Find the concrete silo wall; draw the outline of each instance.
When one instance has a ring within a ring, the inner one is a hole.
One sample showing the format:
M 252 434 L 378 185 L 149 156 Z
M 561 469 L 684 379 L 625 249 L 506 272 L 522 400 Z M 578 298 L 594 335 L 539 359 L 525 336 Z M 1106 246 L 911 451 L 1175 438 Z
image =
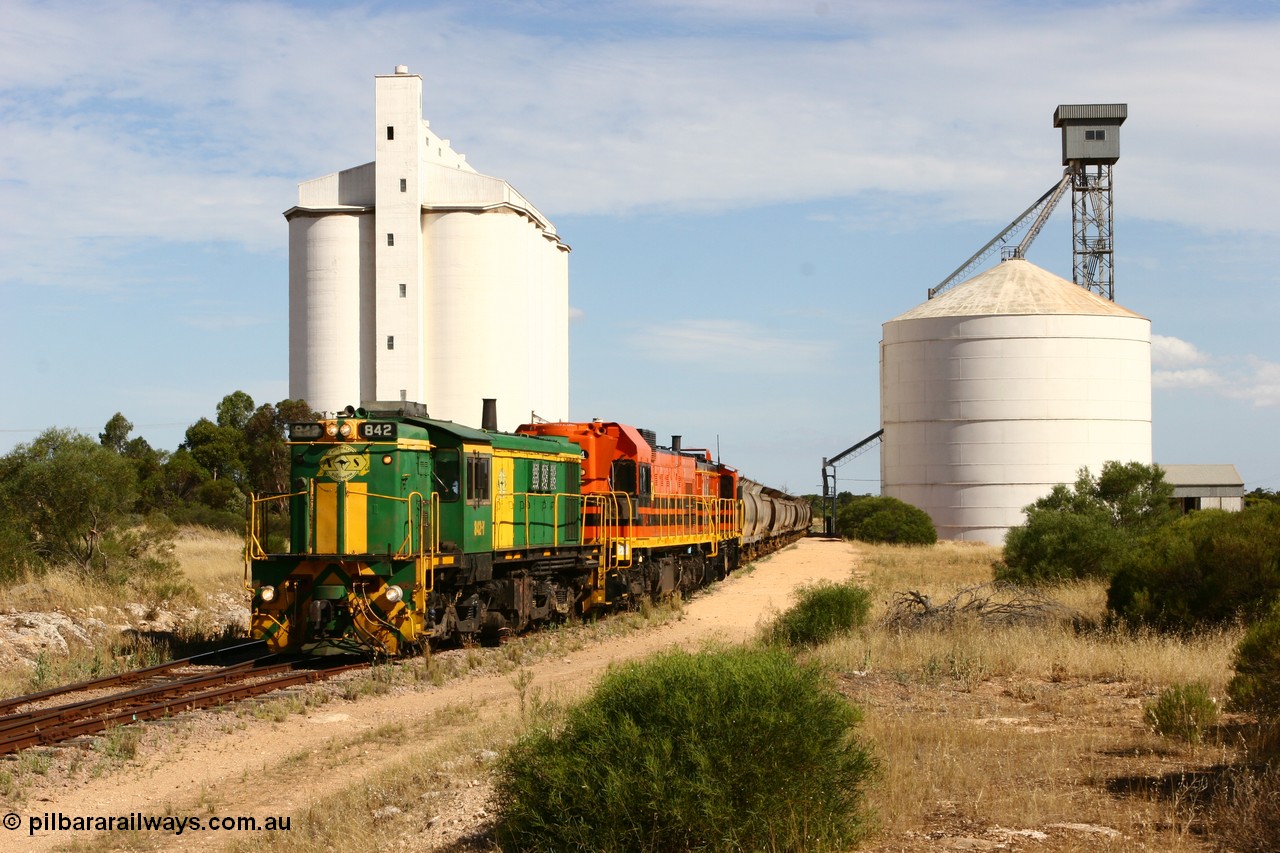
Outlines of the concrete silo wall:
M 482 397 L 497 399 L 499 428 L 508 430 L 528 421 L 531 410 L 548 419 L 567 418 L 567 277 L 562 252 L 530 219 L 515 213 L 447 212 L 422 215 L 426 277 L 426 316 L 427 404 L 433 416 L 465 423 L 478 423 Z
M 296 217 L 289 221 L 290 341 L 290 398 L 307 400 L 318 411 L 336 411 L 347 405 L 357 405 L 372 388 L 374 371 L 373 246 L 373 216 L 369 214 L 333 214 Z

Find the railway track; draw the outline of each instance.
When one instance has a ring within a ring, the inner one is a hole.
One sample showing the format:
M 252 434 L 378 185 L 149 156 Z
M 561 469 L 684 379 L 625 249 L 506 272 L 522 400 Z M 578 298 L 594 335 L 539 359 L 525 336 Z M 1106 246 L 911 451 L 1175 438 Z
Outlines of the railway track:
M 333 677 L 340 673 L 367 666 L 367 662 L 351 663 L 345 659 L 327 666 L 312 659 L 286 659 L 278 655 L 262 655 L 262 643 L 251 643 L 231 648 L 0 701 L 0 755 L 13 753 L 32 746 L 52 744 L 99 732 L 113 726 L 167 717 L 181 712 L 223 704 Z M 85 698 L 68 702 L 79 694 Z M 235 662 L 218 664 L 229 659 Z

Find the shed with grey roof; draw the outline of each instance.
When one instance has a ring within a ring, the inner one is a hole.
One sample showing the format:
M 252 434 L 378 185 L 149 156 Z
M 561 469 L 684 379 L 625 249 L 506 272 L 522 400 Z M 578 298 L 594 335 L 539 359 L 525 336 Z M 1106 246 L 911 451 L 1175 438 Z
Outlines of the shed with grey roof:
M 1244 499 L 1244 482 L 1233 464 L 1176 464 L 1159 466 L 1165 471 L 1165 481 L 1174 486 L 1174 497 L 1184 513 L 1201 509 L 1220 509 L 1228 511 L 1239 511 L 1243 509 Z

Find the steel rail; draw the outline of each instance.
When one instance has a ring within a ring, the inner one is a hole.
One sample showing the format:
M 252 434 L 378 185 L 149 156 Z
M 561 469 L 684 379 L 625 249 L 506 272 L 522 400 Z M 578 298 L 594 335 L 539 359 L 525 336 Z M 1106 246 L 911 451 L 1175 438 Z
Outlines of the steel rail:
M 267 675 L 294 669 L 293 663 L 286 663 L 260 668 L 255 666 L 259 661 L 249 661 L 210 672 L 195 674 L 174 680 L 147 685 L 123 692 L 67 704 L 47 707 L 0 717 L 0 739 L 3 732 L 29 725 L 36 725 L 51 720 L 59 720 L 80 716 L 116 706 L 135 704 L 145 704 L 153 699 L 197 689 L 207 683 L 225 682 L 232 679 L 238 680 L 259 675 Z
M 149 691 L 137 691 L 55 709 L 49 718 L 22 721 L 0 732 L 0 755 L 12 753 L 34 745 L 50 744 L 101 731 L 114 725 L 160 718 L 180 712 L 243 699 L 295 685 L 329 678 L 352 669 L 366 667 L 366 663 L 349 664 L 320 669 L 303 669 L 299 661 L 255 669 L 237 666 L 234 672 L 223 671 L 156 686 Z M 223 685 L 210 690 L 203 689 L 218 683 Z M 249 680 L 269 676 L 266 680 Z M 226 684 L 232 678 L 236 683 Z
M 191 656 L 121 673 L 52 688 L 37 692 L 20 696 L 0 699 L 0 714 L 14 708 L 62 695 L 94 689 L 100 689 L 152 677 L 183 666 L 198 665 L 200 659 L 246 651 L 252 648 L 262 648 L 265 644 L 259 640 Z

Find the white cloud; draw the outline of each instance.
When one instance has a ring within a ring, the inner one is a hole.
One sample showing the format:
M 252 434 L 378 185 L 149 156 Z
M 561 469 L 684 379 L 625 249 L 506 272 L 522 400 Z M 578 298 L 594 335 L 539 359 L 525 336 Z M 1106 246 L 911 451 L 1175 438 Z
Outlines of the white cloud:
M 1223 357 L 1208 355 L 1191 343 L 1173 337 L 1152 335 L 1153 365 L 1157 366 L 1152 375 L 1153 388 L 1173 391 L 1195 389 L 1203 389 L 1225 398 L 1246 401 L 1260 408 L 1280 405 L 1280 363 L 1251 355 L 1243 357 Z
M 0 42 L 0 177 L 0 282 L 94 282 L 131 240 L 232 240 L 254 249 L 284 252 L 283 219 L 299 181 L 368 160 L 372 150 L 372 76 L 403 62 L 424 75 L 426 115 L 479 169 L 508 179 L 549 214 L 728 208 L 888 192 L 912 219 L 1006 220 L 1052 181 L 1058 171 L 1058 138 L 1048 119 L 1058 102 L 1126 100 L 1131 108 L 1118 175 L 1126 215 L 1170 220 L 1202 228 L 1280 230 L 1270 188 L 1280 182 L 1280 165 L 1272 155 L 1280 114 L 1263 108 L 1280 73 L 1280 20 L 1231 20 L 1196 2 L 1028 6 L 1011 2 L 964 5 L 927 2 L 797 4 L 716 0 L 622 4 L 504 5 L 501 17 L 485 4 L 343 6 L 277 3 L 162 4 L 136 0 L 112 5 L 10 2 Z M 1102 15 L 1112 49 L 1078 63 L 1078 45 L 1062 33 L 1095 31 Z
M 1159 370 L 1153 371 L 1152 384 L 1154 388 L 1207 388 L 1218 387 L 1224 384 L 1222 377 L 1213 370 L 1201 368 L 1180 370 Z
M 1255 407 L 1268 407 L 1280 405 L 1280 364 L 1253 356 L 1246 358 L 1241 378 L 1228 389 L 1227 396 L 1252 402 Z
M 1151 339 L 1152 347 L 1152 362 L 1154 366 L 1163 368 L 1179 367 L 1204 363 L 1207 359 L 1206 355 L 1199 351 L 1193 344 L 1175 337 L 1153 334 Z

